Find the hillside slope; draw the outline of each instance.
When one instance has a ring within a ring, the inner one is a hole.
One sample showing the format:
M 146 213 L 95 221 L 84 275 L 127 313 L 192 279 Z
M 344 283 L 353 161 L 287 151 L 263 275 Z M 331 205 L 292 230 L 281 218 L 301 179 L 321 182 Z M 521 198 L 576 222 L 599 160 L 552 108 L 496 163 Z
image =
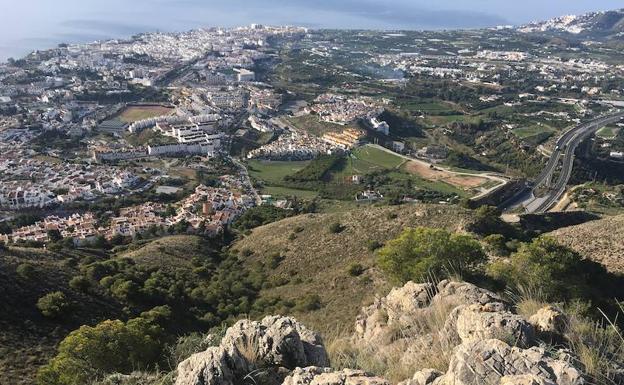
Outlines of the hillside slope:
M 602 36 L 618 34 L 624 30 L 624 9 L 616 10 L 602 12 L 593 12 L 581 15 L 568 15 L 554 18 L 549 20 L 530 23 L 519 28 L 520 32 L 528 33 L 535 32 L 544 32 L 567 33 L 586 36 L 595 35 Z
M 610 217 L 567 228 L 560 229 L 551 233 L 549 233 L 562 243 L 572 248 L 586 257 L 601 263 L 606 266 L 609 271 L 617 273 L 624 273 L 624 215 Z
M 88 267 L 95 262 L 113 261 L 123 258 L 130 258 L 136 267 L 142 271 L 160 270 L 175 275 L 191 274 L 195 266 L 191 263 L 195 257 L 208 257 L 213 253 L 209 242 L 197 236 L 178 235 L 134 243 L 129 246 L 133 250 L 125 250 L 118 253 L 99 250 L 76 250 L 64 249 L 58 252 L 41 249 L 12 247 L 7 250 L 0 250 L 0 384 L 32 384 L 38 367 L 44 364 L 55 354 L 57 345 L 67 334 L 83 325 L 94 325 L 106 319 L 124 319 L 152 306 L 148 303 L 134 303 L 130 305 L 116 298 L 95 282 L 90 282 L 89 287 L 81 289 L 70 284 L 73 277 L 88 275 Z M 69 312 L 58 318 L 45 318 L 37 307 L 37 301 L 46 294 L 58 291 L 64 293 L 70 304 Z M 21 269 L 28 265 L 30 271 L 27 275 Z
M 461 231 L 469 220 L 469 211 L 456 207 L 437 205 L 402 205 L 404 206 L 379 207 L 367 206 L 347 212 L 327 214 L 311 214 L 290 218 L 255 229 L 252 234 L 234 244 L 233 248 L 254 262 L 263 262 L 269 266 L 267 281 L 272 284 L 261 291 L 261 297 L 266 299 L 278 297 L 300 303 L 310 310 L 314 308 L 314 298 L 320 301 L 320 311 L 294 311 L 295 315 L 307 324 L 326 334 L 336 332 L 340 329 L 352 326 L 352 321 L 363 304 L 372 301 L 376 293 L 386 292 L 391 287 L 374 266 L 375 256 L 374 247 L 398 236 L 404 228 L 420 226 L 443 228 L 453 231 Z M 329 226 L 333 223 L 340 223 L 344 229 L 339 233 L 332 233 Z M 360 276 L 357 271 L 350 272 L 349 267 L 359 264 L 365 269 Z M 276 255 L 281 255 L 281 263 Z

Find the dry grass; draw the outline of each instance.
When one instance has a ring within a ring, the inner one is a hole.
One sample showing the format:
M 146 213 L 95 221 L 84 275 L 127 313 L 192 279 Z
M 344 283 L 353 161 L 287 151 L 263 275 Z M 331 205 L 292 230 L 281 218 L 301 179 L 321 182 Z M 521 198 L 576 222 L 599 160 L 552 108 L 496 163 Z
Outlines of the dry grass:
M 388 327 L 386 339 L 388 345 L 373 343 L 369 344 L 355 343 L 349 338 L 348 332 L 344 330 L 333 335 L 328 338 L 327 350 L 333 367 L 338 370 L 346 368 L 357 368 L 383 377 L 395 383 L 411 378 L 416 371 L 427 368 L 436 369 L 443 372 L 447 370 L 455 346 L 459 343 L 458 336 L 453 335 L 443 332 L 445 324 L 450 313 L 459 304 L 445 301 L 439 301 L 426 308 L 420 309 L 409 316 L 411 323 L 408 327 L 395 324 Z
M 601 385 L 609 385 L 616 384 L 616 377 L 615 368 L 621 366 L 624 361 L 624 339 L 620 331 L 615 324 L 605 317 L 605 322 L 593 321 L 581 315 L 577 309 L 569 308 L 567 315 L 569 319 L 565 336 L 571 349 L 585 369 L 585 372 L 594 384 Z
M 349 331 L 362 305 L 372 302 L 375 294 L 386 295 L 391 287 L 384 276 L 375 266 L 376 254 L 367 247 L 373 241 L 383 243 L 398 236 L 405 227 L 423 226 L 446 229 L 450 231 L 460 231 L 469 219 L 469 212 L 460 208 L 436 205 L 405 205 L 398 207 L 380 207 L 368 206 L 353 210 L 328 214 L 303 215 L 287 219 L 255 229 L 252 234 L 235 243 L 233 249 L 238 251 L 248 249 L 254 253 L 249 258 L 253 262 L 267 262 L 272 254 L 279 253 L 284 257 L 279 266 L 269 271 L 268 281 L 278 280 L 290 282 L 286 284 L 263 289 L 260 297 L 268 298 L 281 297 L 282 299 L 295 301 L 307 295 L 320 295 L 322 309 L 313 312 L 295 313 L 296 318 L 308 326 L 324 334 L 331 334 L 338 326 L 347 325 Z M 366 269 L 361 276 L 354 277 L 347 273 L 348 267 L 356 262 Z M 340 222 L 346 229 L 339 234 L 331 234 L 328 230 L 329 223 Z M 299 230 L 296 241 L 287 238 L 295 229 Z
M 532 316 L 537 313 L 541 309 L 549 305 L 550 305 L 542 291 L 538 289 L 536 290 L 521 286 L 516 289 L 518 291 L 507 291 L 507 297 L 509 298 L 510 302 L 515 304 L 515 309 L 517 314 L 528 320 Z

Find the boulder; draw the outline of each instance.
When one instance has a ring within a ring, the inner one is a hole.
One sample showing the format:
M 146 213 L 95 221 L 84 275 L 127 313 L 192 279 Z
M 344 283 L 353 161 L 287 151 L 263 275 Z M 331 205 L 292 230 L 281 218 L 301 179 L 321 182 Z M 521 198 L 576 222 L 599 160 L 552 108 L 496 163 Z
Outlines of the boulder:
M 293 369 L 299 366 L 328 366 L 329 363 L 326 352 L 319 335 L 309 330 L 292 318 L 275 316 L 264 317 L 261 322 L 245 320 L 240 321 L 228 329 L 219 347 L 213 347 L 203 352 L 195 354 L 179 364 L 176 385 L 231 385 L 238 382 L 244 377 L 256 372 L 270 383 L 280 384 L 286 374 L 281 368 Z
M 504 377 L 515 376 L 504 381 L 524 379 L 516 376 L 533 376 L 527 377 L 535 381 L 543 381 L 544 385 L 553 382 L 559 385 L 584 385 L 585 381 L 581 371 L 567 362 L 552 358 L 541 348 L 524 349 L 510 346 L 501 340 L 491 339 L 464 343 L 457 347 L 451 360 L 447 373 L 436 380 L 435 385 L 471 385 L 475 384 L 488 385 L 499 385 Z
M 397 385 L 429 385 L 433 384 L 435 380 L 444 374 L 434 369 L 425 369 L 419 371 L 415 373 L 412 379 L 404 381 Z
M 514 345 L 525 347 L 531 346 L 534 342 L 535 335 L 533 326 L 520 316 L 505 310 L 503 305 L 499 303 L 492 303 L 484 305 L 471 305 L 459 307 L 456 313 L 456 327 L 457 333 L 463 343 L 487 339 L 499 339 L 507 341 Z
M 360 370 L 345 369 L 341 371 L 334 371 L 330 368 L 310 367 L 305 368 L 297 368 L 288 376 L 284 380 L 283 385 L 391 385 L 388 381 L 382 378 L 370 375 Z
M 459 282 L 447 280 L 442 280 L 437 286 L 437 290 L 438 292 L 431 302 L 444 301 L 467 305 L 472 304 L 479 304 L 484 305 L 493 302 L 501 303 L 507 305 L 505 301 L 498 295 L 488 290 L 480 288 L 470 283 L 464 282 Z
M 529 321 L 539 333 L 563 334 L 565 330 L 568 321 L 566 316 L 558 309 L 552 306 L 546 306 L 538 311 L 537 313 L 530 317 Z

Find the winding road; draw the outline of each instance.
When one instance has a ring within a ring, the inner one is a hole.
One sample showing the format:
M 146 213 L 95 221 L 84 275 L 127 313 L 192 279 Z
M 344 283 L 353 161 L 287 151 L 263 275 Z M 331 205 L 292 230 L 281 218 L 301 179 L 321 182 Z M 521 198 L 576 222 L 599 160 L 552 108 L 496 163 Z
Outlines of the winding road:
M 610 124 L 620 121 L 624 116 L 624 112 L 619 112 L 609 115 L 603 116 L 577 126 L 567 131 L 557 140 L 555 149 L 551 155 L 546 166 L 535 180 L 529 191 L 525 191 L 518 195 L 514 201 L 507 207 L 511 209 L 523 206 L 527 213 L 539 213 L 546 212 L 556 204 L 565 193 L 572 172 L 575 156 L 575 152 L 579 144 L 603 127 Z M 546 188 L 545 195 L 537 197 L 536 193 L 539 189 L 543 189 Z M 553 184 L 552 179 L 560 168 L 557 179 Z

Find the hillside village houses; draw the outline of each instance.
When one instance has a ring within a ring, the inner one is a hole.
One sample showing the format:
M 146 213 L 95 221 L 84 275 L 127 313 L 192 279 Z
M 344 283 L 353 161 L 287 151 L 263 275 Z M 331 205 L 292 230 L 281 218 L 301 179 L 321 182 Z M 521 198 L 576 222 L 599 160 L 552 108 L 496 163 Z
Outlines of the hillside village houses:
M 136 206 L 120 209 L 119 215 L 110 219 L 109 225 L 102 227 L 96 227 L 97 221 L 92 213 L 76 214 L 63 218 L 56 216 L 50 216 L 35 224 L 17 229 L 10 234 L 0 235 L 0 241 L 9 242 L 27 241 L 46 242 L 50 240 L 48 232 L 52 230 L 58 230 L 64 238 L 72 238 L 76 244 L 88 243 L 98 236 L 102 236 L 109 240 L 116 236 L 133 237 L 149 231 L 162 231 L 177 224 L 186 223 L 192 228 L 210 235 L 216 235 L 220 233 L 244 212 L 256 204 L 254 198 L 243 192 L 244 186 L 239 178 L 231 176 L 221 176 L 222 187 L 209 187 L 202 185 L 198 186 L 192 194 L 173 206 L 174 210 L 173 215 L 166 216 L 167 209 L 166 205 L 149 202 Z

